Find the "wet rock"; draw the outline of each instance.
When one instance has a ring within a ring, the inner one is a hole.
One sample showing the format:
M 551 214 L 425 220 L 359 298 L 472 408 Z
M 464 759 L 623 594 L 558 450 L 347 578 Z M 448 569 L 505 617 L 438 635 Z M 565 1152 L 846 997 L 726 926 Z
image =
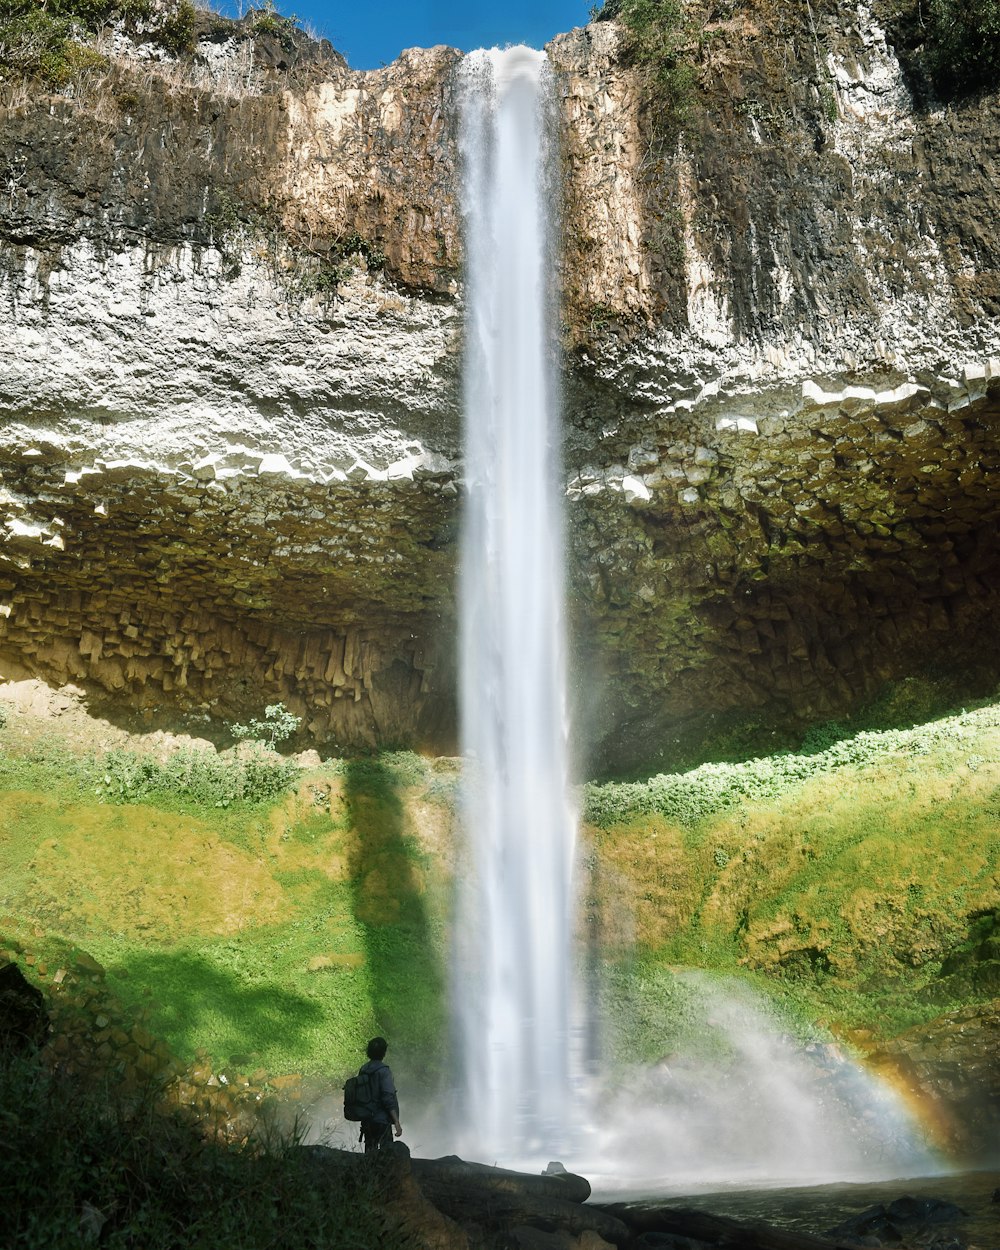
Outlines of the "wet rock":
M 644 1232 L 633 1242 L 633 1250 L 703 1250 L 709 1243 L 684 1236 L 660 1232 Z
M 942 1230 L 941 1225 L 950 1225 L 966 1217 L 967 1213 L 956 1205 L 939 1199 L 904 1196 L 887 1204 L 877 1204 L 839 1224 L 828 1233 L 833 1238 L 848 1238 L 860 1245 L 901 1245 L 925 1247 L 929 1250 L 961 1250 L 966 1243 L 954 1229 Z
M 611 1246 L 623 1246 L 628 1236 L 626 1226 L 603 1210 L 584 1204 L 591 1189 L 585 1179 L 563 1172 L 556 1177 L 532 1175 L 467 1163 L 456 1157 L 435 1160 L 411 1159 L 405 1144 L 397 1142 L 374 1158 L 320 1146 L 302 1147 L 299 1152 L 304 1167 L 321 1183 L 323 1177 L 348 1169 L 370 1178 L 382 1194 L 391 1228 L 402 1236 L 411 1233 L 426 1250 L 606 1250 Z
M 847 1243 L 843 1239 L 822 1237 L 775 1227 L 758 1221 L 742 1221 L 697 1210 L 678 1207 L 649 1207 L 637 1204 L 619 1203 L 605 1206 L 605 1210 L 618 1216 L 632 1232 L 635 1240 L 631 1245 L 647 1247 L 651 1250 L 701 1250 L 702 1246 L 720 1247 L 729 1250 L 836 1250 Z
M 413 1160 L 413 1172 L 423 1191 L 436 1207 L 464 1226 L 480 1225 L 485 1219 L 491 1228 L 507 1234 L 518 1228 L 531 1228 L 546 1232 L 555 1231 L 577 1239 L 590 1234 L 616 1245 L 623 1244 L 628 1232 L 619 1219 L 588 1203 L 590 1185 L 585 1178 L 563 1171 L 536 1176 L 464 1161 L 455 1156 L 434 1160 Z
M 911 1098 L 925 1109 L 931 1123 L 935 1123 L 951 1156 L 977 1166 L 1000 1160 L 1000 999 L 989 1004 L 974 1006 L 945 1014 L 929 1023 L 910 1030 L 878 1049 L 871 1057 L 872 1065 L 903 1086 Z

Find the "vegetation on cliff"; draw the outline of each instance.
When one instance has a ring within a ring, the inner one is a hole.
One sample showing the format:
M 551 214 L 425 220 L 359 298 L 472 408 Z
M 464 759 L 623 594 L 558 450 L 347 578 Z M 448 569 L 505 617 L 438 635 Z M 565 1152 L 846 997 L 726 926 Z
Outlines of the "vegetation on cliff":
M 670 120 L 678 123 L 689 105 L 695 80 L 694 55 L 702 25 L 700 14 L 683 0 L 608 0 L 593 10 L 595 19 L 616 19 L 626 31 L 625 50 L 630 61 L 647 71 L 655 100 L 668 118 L 661 118 L 661 125 Z
M 657 106 L 678 121 L 689 104 L 699 67 L 725 23 L 741 15 L 753 21 L 781 25 L 785 17 L 796 26 L 802 21 L 801 5 L 783 15 L 780 0 L 730 0 L 688 3 L 683 0 L 607 0 L 592 11 L 596 19 L 616 19 L 626 31 L 625 52 L 632 62 L 647 72 Z M 891 37 L 912 75 L 924 89 L 942 100 L 972 92 L 997 89 L 1000 82 L 1000 0 L 928 0 L 881 0 L 875 15 L 888 25 Z M 829 6 L 817 0 L 816 9 L 806 5 L 811 40 L 819 47 L 817 20 Z
M 929 88 L 938 98 L 949 99 L 957 95 L 996 90 L 1000 85 L 1000 0 L 930 0 L 926 4 L 914 0 L 884 0 L 883 13 L 889 23 L 903 60 L 925 91 Z
M 404 1039 L 406 1084 L 431 1091 L 445 1062 L 446 974 L 458 764 L 399 752 L 296 771 L 294 787 L 278 795 L 198 788 L 184 793 L 120 784 L 122 749 L 97 758 L 53 745 L 22 715 L 12 711 L 0 737 L 0 949 L 27 963 L 43 986 L 85 949 L 107 970 L 104 986 L 184 1063 L 206 1062 L 228 1075 L 303 1073 L 335 1082 L 356 1066 L 359 1044 L 375 1031 Z M 883 1038 L 948 1009 L 994 996 L 1000 983 L 994 946 L 1000 902 L 996 796 L 1000 782 L 1000 707 L 992 704 L 909 729 L 837 735 L 832 727 L 813 733 L 804 749 L 634 782 L 589 786 L 586 791 L 584 924 L 595 989 L 624 1025 L 632 1051 L 653 1058 L 664 1041 L 660 1023 L 681 999 L 671 969 L 680 966 L 749 979 L 804 1020 L 858 1037 Z M 141 773 L 186 774 L 186 752 Z M 237 767 L 228 755 L 212 767 Z
M 41 6 L 33 0 L 0 0 L 0 74 L 16 74 L 38 79 L 54 89 L 64 86 L 77 70 L 101 61 L 101 56 L 87 41 L 103 28 L 114 25 L 175 55 L 191 49 L 195 23 L 195 9 L 190 0 L 53 0 Z

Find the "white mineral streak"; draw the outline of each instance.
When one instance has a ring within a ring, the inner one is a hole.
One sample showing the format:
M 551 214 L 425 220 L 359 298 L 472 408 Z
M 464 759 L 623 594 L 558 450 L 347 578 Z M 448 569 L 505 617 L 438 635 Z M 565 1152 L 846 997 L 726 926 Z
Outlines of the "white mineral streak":
M 0 299 L 9 311 L 5 335 L 0 336 L 0 406 L 4 410 L 3 448 L 24 448 L 40 441 L 68 457 L 67 484 L 94 473 L 128 470 L 202 478 L 262 474 L 327 481 L 365 462 L 373 479 L 406 476 L 401 463 L 418 469 L 425 454 L 444 473 L 451 463 L 421 440 L 421 431 L 450 424 L 456 315 L 452 307 L 399 296 L 360 265 L 342 289 L 335 310 L 288 288 L 275 264 L 246 249 L 238 276 L 223 277 L 223 256 L 212 248 L 198 255 L 185 246 L 154 253 L 146 246 L 100 251 L 86 240 L 63 249 L 60 267 L 40 277 L 38 255 L 29 250 L 24 270 L 0 273 Z M 406 429 L 386 417 L 391 409 L 407 420 Z
M 778 415 L 784 419 L 823 417 L 832 420 L 844 415 L 875 414 L 895 423 L 908 411 L 934 409 L 958 411 L 986 395 L 988 381 L 1000 377 L 1000 359 L 988 358 L 958 365 L 955 376 L 936 379 L 936 391 L 948 396 L 946 403 L 925 385 L 912 380 L 884 390 L 851 384 L 827 391 L 821 383 L 808 378 L 800 384 L 798 399 L 779 408 L 762 403 L 757 416 L 715 411 L 746 395 L 737 387 L 731 394 L 716 382 L 702 388 L 696 399 L 685 406 L 683 400 L 665 410 L 710 413 L 717 435 L 759 435 L 761 418 Z M 694 504 L 701 498 L 695 487 L 713 479 L 718 453 L 703 447 L 688 451 L 679 463 L 665 450 L 662 464 L 659 451 L 650 448 L 648 439 L 629 450 L 629 465 L 646 467 L 642 474 L 623 474 L 620 466 L 614 464 L 602 469 L 588 465 L 570 478 L 565 493 L 570 500 L 610 493 L 622 495 L 627 505 L 639 506 L 652 500 L 658 491 L 674 492 L 681 503 Z
M 713 346 L 721 346 L 733 341 L 733 330 L 725 287 L 707 256 L 703 253 L 694 225 L 698 202 L 694 182 L 694 173 L 690 161 L 682 151 L 679 158 L 680 166 L 678 207 L 682 216 L 687 292 L 688 319 L 692 335 L 701 342 Z

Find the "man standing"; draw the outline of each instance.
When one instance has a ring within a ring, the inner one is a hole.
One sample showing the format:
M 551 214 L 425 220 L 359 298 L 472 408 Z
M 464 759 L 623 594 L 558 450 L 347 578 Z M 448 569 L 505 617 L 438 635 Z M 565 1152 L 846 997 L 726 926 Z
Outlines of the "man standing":
M 397 1093 L 390 1068 L 383 1062 L 388 1043 L 383 1037 L 375 1037 L 367 1043 L 368 1062 L 360 1069 L 360 1073 L 371 1073 L 376 1077 L 378 1090 L 377 1109 L 372 1116 L 361 1121 L 361 1133 L 365 1147 L 365 1153 L 375 1152 L 391 1143 L 393 1130 L 397 1139 L 402 1134 Z

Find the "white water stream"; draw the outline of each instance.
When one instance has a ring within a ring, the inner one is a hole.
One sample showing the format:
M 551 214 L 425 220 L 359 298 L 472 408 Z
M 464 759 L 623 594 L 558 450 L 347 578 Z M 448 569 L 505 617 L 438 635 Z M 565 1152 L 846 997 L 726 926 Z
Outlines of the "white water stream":
M 573 870 L 577 821 L 569 795 L 565 673 L 563 499 L 552 325 L 554 237 L 546 170 L 558 168 L 549 150 L 554 95 L 545 55 L 525 48 L 473 53 L 463 61 L 460 87 L 467 300 L 464 405 L 467 492 L 461 559 L 461 731 L 466 764 L 463 809 L 468 859 L 459 866 L 454 997 L 462 1092 L 458 1126 L 448 1129 L 434 1110 L 425 1148 L 529 1170 L 557 1158 L 611 1186 L 642 1180 L 651 1186 L 739 1179 L 759 1184 L 870 1177 L 933 1169 L 934 1162 L 899 1102 L 836 1050 L 793 1044 L 750 993 L 696 981 L 698 1037 L 659 1064 L 584 1080 L 574 1047 Z
M 471 849 L 459 902 L 458 1014 L 465 1092 L 463 1151 L 468 1158 L 514 1161 L 541 1152 L 557 1158 L 570 1102 L 572 872 L 576 824 L 568 793 L 563 587 L 564 565 L 558 411 L 550 320 L 553 234 L 545 185 L 551 89 L 545 54 L 519 47 L 471 54 L 463 62 L 461 91 L 467 291 L 464 411 L 467 488 L 461 563 L 461 733 L 467 765 L 463 816 Z

